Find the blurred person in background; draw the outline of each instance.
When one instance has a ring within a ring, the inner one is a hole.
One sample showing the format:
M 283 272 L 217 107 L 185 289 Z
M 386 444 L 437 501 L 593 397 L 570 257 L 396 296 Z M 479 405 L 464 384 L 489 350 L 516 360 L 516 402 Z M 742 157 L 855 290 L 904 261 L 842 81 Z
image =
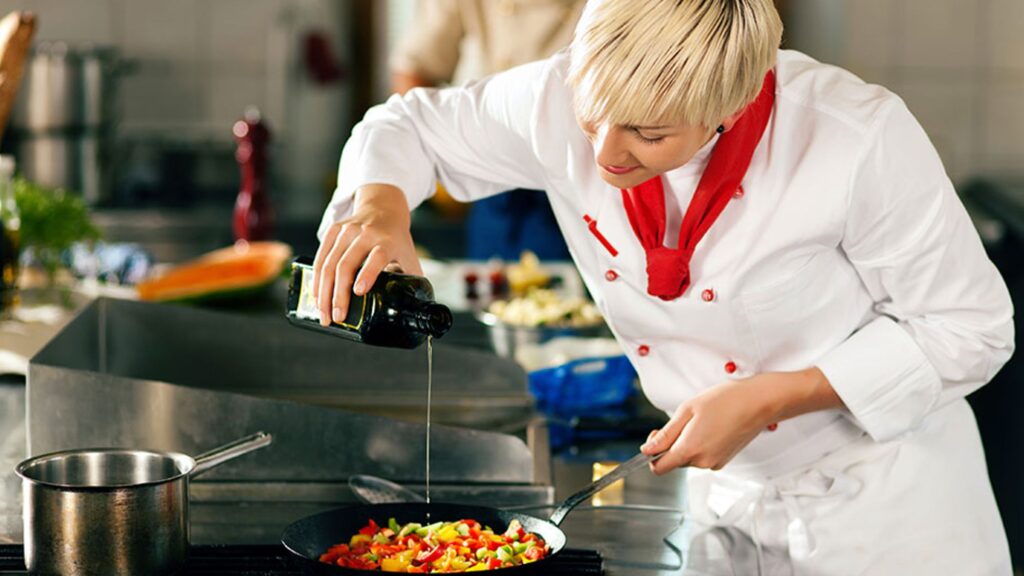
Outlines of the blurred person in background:
M 413 24 L 392 58 L 392 90 L 403 95 L 410 89 L 471 81 L 527 63 L 549 57 L 569 44 L 586 0 L 419 0 Z M 467 257 L 474 260 L 484 260 L 494 257 L 510 260 L 518 259 L 522 251 L 529 250 L 545 260 L 569 260 L 569 253 L 544 191 L 518 189 L 474 202 L 470 210 L 466 231 Z M 442 203 L 452 201 L 442 189 L 437 200 Z

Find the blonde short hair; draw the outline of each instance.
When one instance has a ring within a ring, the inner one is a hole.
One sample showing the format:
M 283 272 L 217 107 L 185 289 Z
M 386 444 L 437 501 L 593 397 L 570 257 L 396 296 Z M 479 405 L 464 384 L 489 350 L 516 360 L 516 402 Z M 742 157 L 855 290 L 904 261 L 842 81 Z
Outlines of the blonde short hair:
M 590 0 L 577 27 L 571 50 L 570 84 L 573 88 L 576 112 L 582 120 L 634 126 L 681 123 L 714 127 L 754 99 L 761 88 L 764 76 L 774 65 L 782 33 L 782 23 L 771 0 Z

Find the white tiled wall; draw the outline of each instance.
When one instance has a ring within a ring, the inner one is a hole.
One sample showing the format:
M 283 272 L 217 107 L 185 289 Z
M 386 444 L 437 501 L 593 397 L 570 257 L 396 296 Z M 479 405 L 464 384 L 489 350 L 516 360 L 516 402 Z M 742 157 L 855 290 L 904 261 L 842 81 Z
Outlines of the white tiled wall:
M 1004 72 L 1015 72 L 1019 75 L 1024 75 L 1024 1 L 1018 0 L 987 0 L 988 8 L 984 23 L 987 28 L 988 38 L 985 55 L 985 62 L 988 67 Z
M 1007 75 L 1007 77 L 996 77 L 985 87 L 983 104 L 984 114 L 981 124 L 985 137 L 982 148 L 983 153 L 976 160 L 981 168 L 996 172 L 1010 172 L 1018 174 L 1024 172 L 1024 77 Z
M 99 44 L 115 46 L 134 64 L 121 81 L 121 99 L 124 104 L 122 127 L 127 135 L 142 131 L 158 131 L 171 128 L 216 139 L 230 140 L 230 124 L 241 115 L 248 104 L 267 108 L 268 82 L 268 59 L 276 56 L 270 53 L 268 39 L 289 8 L 301 0 L 0 0 L 0 14 L 14 9 L 33 10 L 39 17 L 38 40 L 61 40 L 73 45 Z
M 311 81 L 302 62 L 303 37 L 313 31 L 326 33 L 336 58 L 346 61 L 344 28 L 347 0 L 0 0 L 0 16 L 14 9 L 35 11 L 40 21 L 36 41 L 64 41 L 74 46 L 100 45 L 117 47 L 129 65 L 119 84 L 120 115 L 119 132 L 128 142 L 147 140 L 210 144 L 230 161 L 233 142 L 231 128 L 250 105 L 259 107 L 273 134 L 274 173 L 278 181 L 276 193 L 289 196 L 280 203 L 280 211 L 298 214 L 319 214 L 336 169 L 339 153 L 352 121 L 348 116 L 348 85 L 344 83 L 321 86 Z
M 901 0 L 893 3 L 898 4 L 900 24 L 896 36 L 901 45 L 897 55 L 896 65 L 911 69 L 926 69 L 946 72 L 957 71 L 968 71 L 978 64 L 978 34 L 977 25 L 984 0 Z M 854 4 L 860 0 L 851 0 Z
M 107 43 L 116 42 L 121 31 L 121 25 L 111 16 L 118 11 L 123 0 L 4 0 L 0 3 L 3 13 L 16 9 L 32 10 L 40 16 L 39 38 L 48 40 L 57 39 L 75 43 Z
M 867 81 L 882 84 L 900 95 L 928 132 L 954 181 L 960 183 L 978 173 L 1007 173 L 1024 175 L 1024 0 L 787 0 L 789 11 L 821 11 L 821 3 L 840 5 L 842 23 L 830 30 L 808 34 L 796 28 L 802 24 L 797 17 L 786 35 L 793 47 L 852 70 Z

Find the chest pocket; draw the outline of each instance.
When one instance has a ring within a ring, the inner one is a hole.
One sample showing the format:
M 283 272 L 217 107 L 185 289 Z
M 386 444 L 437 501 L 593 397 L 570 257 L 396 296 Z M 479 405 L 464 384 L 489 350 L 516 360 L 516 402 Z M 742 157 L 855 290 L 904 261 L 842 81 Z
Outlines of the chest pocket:
M 784 370 L 804 368 L 826 351 L 831 349 L 847 338 L 871 309 L 870 301 L 853 267 L 838 250 L 821 250 L 793 269 L 775 271 L 774 278 L 760 285 L 749 285 L 738 294 L 737 305 L 741 329 L 745 330 L 759 357 L 761 368 L 765 370 Z

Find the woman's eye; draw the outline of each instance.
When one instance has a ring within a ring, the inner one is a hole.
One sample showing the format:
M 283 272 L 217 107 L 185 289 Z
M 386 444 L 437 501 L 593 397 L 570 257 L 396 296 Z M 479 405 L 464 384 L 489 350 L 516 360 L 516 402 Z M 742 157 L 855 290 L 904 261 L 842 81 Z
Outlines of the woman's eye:
M 640 141 L 649 144 L 655 144 L 660 142 L 664 140 L 665 136 L 659 136 L 649 137 L 645 136 L 638 130 L 634 129 L 634 133 Z

